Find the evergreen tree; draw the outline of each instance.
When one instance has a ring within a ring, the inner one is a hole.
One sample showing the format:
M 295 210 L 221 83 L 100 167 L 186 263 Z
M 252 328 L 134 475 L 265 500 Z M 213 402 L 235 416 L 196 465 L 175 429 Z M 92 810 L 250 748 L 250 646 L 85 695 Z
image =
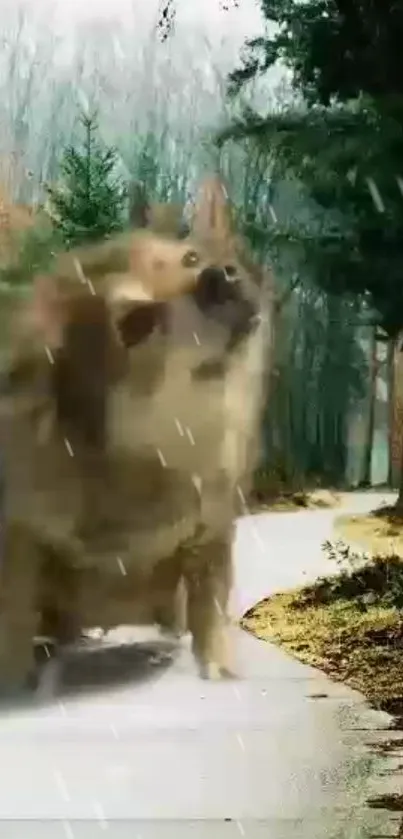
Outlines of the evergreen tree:
M 114 174 L 117 158 L 116 149 L 104 147 L 97 137 L 98 125 L 96 117 L 81 113 L 80 120 L 83 131 L 83 139 L 80 147 L 70 145 L 65 149 L 61 164 L 61 185 L 48 189 L 50 200 L 50 210 L 54 225 L 61 235 L 66 245 L 70 247 L 82 243 L 101 239 L 123 228 L 125 223 L 124 212 L 126 200 L 126 189 Z
M 282 176 L 295 178 L 305 187 L 307 199 L 314 202 L 326 223 L 320 233 L 308 236 L 300 229 L 277 231 L 276 235 L 302 248 L 320 284 L 331 292 L 350 292 L 360 295 L 374 307 L 375 320 L 394 339 L 403 327 L 403 211 L 401 162 L 403 158 L 403 76 L 400 57 L 403 28 L 403 0 L 388 4 L 375 3 L 371 0 L 311 0 L 301 3 L 296 0 L 262 0 L 262 10 L 270 26 L 267 36 L 249 42 L 241 68 L 231 75 L 229 90 L 235 96 L 248 81 L 266 72 L 280 59 L 292 72 L 292 83 L 300 104 L 284 108 L 284 112 L 261 117 L 246 109 L 242 119 L 227 132 L 225 136 L 254 137 L 260 146 L 274 153 Z
M 264 117 L 245 109 L 243 117 L 222 136 L 253 138 L 260 149 L 273 154 L 281 175 L 302 185 L 307 199 L 316 207 L 322 223 L 314 231 L 303 229 L 296 217 L 288 228 L 271 232 L 278 245 L 293 246 L 309 268 L 311 276 L 319 286 L 337 294 L 348 292 L 372 309 L 373 325 L 380 325 L 390 339 L 391 359 L 395 343 L 403 328 L 403 195 L 403 75 L 401 67 L 401 41 L 403 33 L 403 0 L 386 3 L 362 0 L 261 0 L 262 10 L 268 24 L 266 36 L 249 41 L 241 66 L 230 78 L 229 92 L 235 97 L 248 82 L 265 73 L 279 60 L 291 70 L 293 87 L 299 104 L 284 108 L 282 113 L 269 113 Z M 403 468 L 402 464 L 400 495 L 403 504 Z

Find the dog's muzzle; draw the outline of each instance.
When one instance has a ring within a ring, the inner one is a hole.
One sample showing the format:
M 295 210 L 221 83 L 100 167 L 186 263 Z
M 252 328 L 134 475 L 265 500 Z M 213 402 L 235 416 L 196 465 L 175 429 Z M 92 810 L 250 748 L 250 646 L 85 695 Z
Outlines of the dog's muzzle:
M 228 277 L 227 272 L 219 267 L 212 266 L 203 270 L 199 276 L 198 283 L 193 293 L 194 300 L 200 311 L 208 318 L 219 323 L 228 329 L 229 334 L 228 351 L 236 347 L 239 342 L 257 328 L 261 320 L 260 312 L 258 303 L 245 295 L 243 284 L 238 278 Z

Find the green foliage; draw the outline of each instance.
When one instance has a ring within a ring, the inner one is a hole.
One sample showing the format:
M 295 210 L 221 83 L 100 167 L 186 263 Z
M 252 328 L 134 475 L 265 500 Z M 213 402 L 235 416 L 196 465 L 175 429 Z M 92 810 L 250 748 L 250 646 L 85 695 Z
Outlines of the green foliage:
M 299 474 L 311 479 L 319 476 L 331 485 L 338 485 L 344 478 L 347 463 L 348 421 L 351 408 L 363 395 L 363 381 L 366 371 L 365 359 L 356 338 L 357 308 L 352 301 L 333 295 L 321 293 L 307 279 L 303 279 L 286 311 L 280 316 L 276 330 L 278 335 L 275 361 L 277 374 L 273 381 L 265 426 L 268 455 L 270 462 L 277 451 L 282 451 L 287 475 Z
M 17 234 L 13 237 L 13 254 L 11 259 L 6 261 L 0 268 L 0 284 L 3 289 L 12 291 L 27 287 L 35 274 L 46 270 L 50 267 L 55 253 L 62 245 L 62 241 L 58 231 L 53 229 L 50 223 L 41 215 L 34 226 L 27 231 Z
M 318 236 L 332 233 L 329 224 L 324 224 L 323 214 L 298 180 L 284 175 L 280 168 L 275 142 L 259 143 L 252 136 L 241 143 L 227 142 L 221 148 L 221 167 L 231 188 L 231 196 L 236 202 L 236 223 L 249 242 L 258 260 L 273 265 L 277 297 L 275 310 L 273 371 L 270 376 L 268 404 L 264 419 L 264 455 L 255 479 L 255 496 L 262 500 L 318 480 L 340 486 L 344 479 L 347 460 L 350 410 L 364 397 L 367 374 L 367 359 L 357 339 L 357 327 L 362 321 L 361 306 L 354 297 L 331 294 L 320 286 L 320 266 L 307 256 L 307 244 L 311 242 L 314 249 Z
M 277 62 L 281 61 L 292 70 L 294 87 L 311 104 L 329 105 L 335 99 L 345 101 L 357 98 L 364 92 L 375 98 L 400 96 L 403 86 L 403 76 L 401 72 L 401 46 L 403 35 L 403 5 L 401 0 L 385 3 L 368 0 L 352 0 L 348 3 L 337 0 L 261 0 L 262 13 L 268 24 L 266 36 L 247 41 L 243 65 L 230 76 L 230 91 L 236 94 L 246 82 L 264 73 Z
M 292 0 L 261 0 L 265 19 L 277 25 L 268 29 L 272 34 L 249 43 L 242 68 L 231 75 L 230 88 L 232 94 L 239 92 L 247 81 L 268 70 L 276 61 L 281 60 L 292 70 L 292 83 L 301 100 L 301 105 L 262 117 L 246 109 L 242 117 L 220 139 L 253 137 L 257 145 L 275 157 L 278 174 L 302 183 L 308 198 L 322 215 L 322 225 L 308 231 L 295 220 L 293 226 L 276 231 L 277 245 L 295 247 L 312 269 L 312 275 L 320 287 L 333 292 L 360 295 L 374 310 L 374 319 L 390 336 L 395 337 L 403 326 L 403 182 L 400 175 L 403 156 L 403 75 L 401 71 L 401 36 L 403 32 L 403 1 L 397 0 L 392 4 L 376 4 L 371 0 L 356 0 L 348 5 L 332 0 L 309 0 L 303 3 Z
M 30 229 L 14 234 L 12 238 L 12 247 L 9 258 L 5 259 L 0 266 L 0 357 L 8 351 L 15 307 L 29 292 L 32 280 L 36 273 L 48 270 L 51 266 L 55 253 L 62 244 L 58 233 L 53 230 L 51 224 L 44 214 L 39 213 L 35 225 Z
M 97 138 L 98 127 L 96 117 L 82 114 L 80 120 L 84 135 L 81 147 L 69 146 L 65 149 L 61 165 L 61 185 L 48 190 L 50 198 L 55 228 L 59 231 L 65 243 L 69 246 L 103 238 L 124 227 L 124 213 L 126 202 L 126 189 L 114 175 L 118 155 L 114 148 L 104 148 Z
M 375 319 L 389 335 L 396 336 L 403 324 L 403 287 L 401 281 L 403 262 L 403 183 L 399 177 L 399 159 L 403 153 L 403 136 L 401 126 L 394 115 L 378 114 L 373 103 L 369 104 L 362 99 L 356 103 L 343 106 L 296 111 L 270 117 L 263 121 L 244 123 L 244 130 L 255 134 L 260 145 L 265 144 L 276 151 L 277 172 L 284 177 L 294 177 L 304 185 L 307 200 L 319 209 L 315 228 L 303 226 L 297 219 L 286 228 L 279 226 L 271 235 L 278 247 L 287 245 L 302 253 L 320 287 L 335 293 L 349 292 L 367 297 L 375 311 Z
M 390 556 L 375 556 L 370 560 L 356 568 L 352 567 L 344 569 L 336 576 L 321 578 L 312 586 L 306 587 L 297 604 L 297 608 L 302 608 L 308 605 L 317 604 L 328 604 L 338 600 L 353 600 L 359 601 L 364 611 L 368 606 L 378 605 L 387 608 L 396 608 L 400 610 L 403 608 L 403 564 L 400 556 L 388 555 Z

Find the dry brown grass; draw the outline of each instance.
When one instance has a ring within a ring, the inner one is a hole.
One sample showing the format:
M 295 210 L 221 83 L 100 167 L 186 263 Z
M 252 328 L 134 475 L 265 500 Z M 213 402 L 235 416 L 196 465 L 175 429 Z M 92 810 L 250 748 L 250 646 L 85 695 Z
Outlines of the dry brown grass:
M 261 601 L 243 617 L 242 626 L 260 638 L 279 643 L 303 662 L 319 668 L 336 680 L 343 681 L 364 694 L 374 707 L 403 716 L 403 671 L 402 660 L 403 638 L 403 564 L 398 557 L 376 558 L 364 568 L 321 580 L 313 585 Z
M 346 541 L 358 545 L 375 554 L 396 554 L 403 558 L 403 514 L 394 507 L 383 507 L 366 515 L 348 516 L 340 516 L 335 521 L 335 528 L 338 534 Z
M 287 490 L 281 487 L 275 488 L 271 492 L 266 492 L 258 488 L 252 492 L 249 506 L 254 511 L 288 512 L 315 509 L 320 509 L 333 508 L 338 506 L 340 502 L 340 496 L 336 491 L 323 489 L 303 490 Z

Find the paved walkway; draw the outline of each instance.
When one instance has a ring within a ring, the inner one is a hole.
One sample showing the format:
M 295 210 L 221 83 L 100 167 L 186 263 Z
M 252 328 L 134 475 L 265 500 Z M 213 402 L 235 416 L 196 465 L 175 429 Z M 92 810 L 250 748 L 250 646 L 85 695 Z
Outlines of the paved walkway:
M 382 764 L 369 745 L 385 736 L 379 729 L 388 719 L 369 710 L 358 695 L 287 656 L 280 650 L 236 630 L 242 681 L 218 684 L 203 683 L 196 678 L 190 655 L 185 645 L 179 652 L 155 642 L 111 650 L 107 648 L 77 656 L 66 669 L 66 695 L 52 706 L 0 717 L 0 839 L 98 839 L 105 834 L 113 839 L 273 839 L 364 839 L 397 834 L 399 817 L 367 807 L 367 797 L 382 792 L 388 779 L 378 780 Z M 331 534 L 332 511 L 259 516 L 239 522 L 236 553 L 238 580 L 233 607 L 238 610 L 255 598 L 321 572 L 328 567 L 319 550 L 320 541 Z M 74 693 L 71 686 L 84 680 L 88 686 Z M 370 506 L 375 502 L 356 497 L 353 503 Z
M 364 513 L 384 504 L 392 504 L 397 496 L 388 492 L 381 493 L 372 491 L 365 493 L 346 493 L 341 496 L 341 505 L 336 509 L 325 509 L 303 512 L 264 513 L 243 518 L 238 525 L 236 560 L 237 560 L 237 590 L 234 596 L 234 610 L 241 615 L 258 600 L 267 595 L 290 588 L 308 581 L 313 581 L 320 575 L 330 573 L 337 568 L 324 556 L 321 547 L 323 541 L 332 535 L 334 517 L 346 513 Z

